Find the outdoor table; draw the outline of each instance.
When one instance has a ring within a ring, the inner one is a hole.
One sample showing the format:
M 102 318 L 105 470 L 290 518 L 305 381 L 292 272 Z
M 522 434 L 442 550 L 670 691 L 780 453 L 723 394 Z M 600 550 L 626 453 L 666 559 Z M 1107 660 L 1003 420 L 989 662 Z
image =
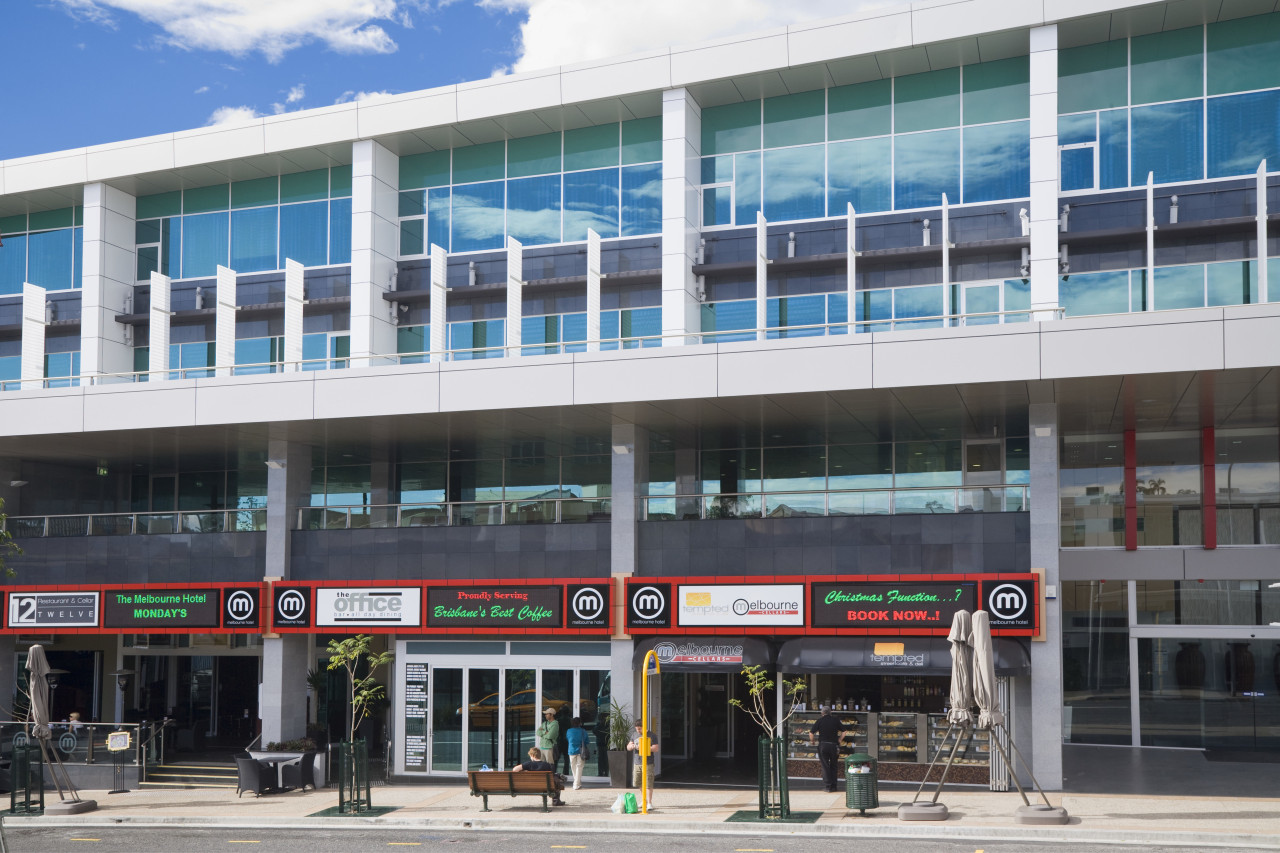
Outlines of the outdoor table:
M 249 755 L 256 760 L 267 764 L 274 768 L 277 776 L 277 789 L 284 789 L 283 772 L 283 766 L 287 764 L 296 764 L 301 762 L 302 754 L 296 751 L 272 751 L 250 750 Z

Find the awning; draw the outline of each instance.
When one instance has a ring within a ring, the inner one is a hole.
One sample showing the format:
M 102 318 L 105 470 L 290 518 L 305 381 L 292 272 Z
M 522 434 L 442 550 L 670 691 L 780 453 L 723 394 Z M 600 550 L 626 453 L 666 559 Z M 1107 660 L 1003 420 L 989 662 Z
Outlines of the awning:
M 951 653 L 949 640 L 941 637 L 806 637 L 790 640 L 783 644 L 777 656 L 777 670 L 782 673 L 855 674 L 911 674 L 937 676 L 949 676 L 951 672 Z M 996 674 L 1002 676 L 1021 676 L 1031 674 L 1029 651 L 1023 640 L 1015 638 L 993 638 Z M 902 653 L 876 654 L 876 643 L 902 645 Z
M 763 639 L 751 637 L 663 637 L 647 639 L 637 643 L 633 655 L 633 670 L 641 670 L 648 650 L 656 650 L 662 671 L 691 672 L 724 672 L 739 673 L 745 664 L 770 668 L 775 660 L 773 647 Z

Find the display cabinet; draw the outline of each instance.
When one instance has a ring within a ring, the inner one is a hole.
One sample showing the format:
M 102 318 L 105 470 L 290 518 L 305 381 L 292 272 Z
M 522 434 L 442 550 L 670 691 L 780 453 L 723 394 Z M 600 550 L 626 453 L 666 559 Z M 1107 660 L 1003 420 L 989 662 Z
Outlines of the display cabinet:
M 939 762 L 945 762 L 955 741 L 956 733 L 960 734 L 960 745 L 956 748 L 954 765 L 973 765 L 988 766 L 990 762 L 990 731 L 971 728 L 953 731 L 951 737 L 947 737 L 949 725 L 945 715 L 931 715 L 928 719 L 928 761 L 933 761 L 938 752 L 942 751 Z
M 876 740 L 877 757 L 880 762 L 890 762 L 913 763 L 919 761 L 918 746 L 920 715 L 912 713 L 879 713 L 877 717 L 878 736 Z
M 817 745 L 809 743 L 809 734 L 815 721 L 821 716 L 821 711 L 797 711 L 787 720 L 786 739 L 789 758 L 796 759 L 817 761 Z M 868 750 L 873 727 L 872 720 L 876 715 L 865 712 L 835 711 L 834 715 L 838 717 L 849 730 L 840 751 L 842 755 Z

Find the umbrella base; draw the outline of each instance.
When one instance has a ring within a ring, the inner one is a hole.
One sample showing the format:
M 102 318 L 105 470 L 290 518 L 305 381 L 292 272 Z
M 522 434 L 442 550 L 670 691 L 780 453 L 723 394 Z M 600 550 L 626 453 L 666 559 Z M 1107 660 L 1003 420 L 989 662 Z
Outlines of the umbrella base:
M 91 800 L 71 800 L 46 804 L 44 811 L 45 816 L 80 814 L 98 809 L 97 801 Z
M 1053 807 L 1042 804 L 1020 806 L 1015 812 L 1016 823 L 1024 825 L 1060 825 L 1068 823 L 1069 817 L 1065 809 L 1060 807 Z
M 898 819 L 902 821 L 945 821 L 948 817 L 948 810 L 945 804 L 934 802 L 914 802 L 901 804 L 898 808 Z

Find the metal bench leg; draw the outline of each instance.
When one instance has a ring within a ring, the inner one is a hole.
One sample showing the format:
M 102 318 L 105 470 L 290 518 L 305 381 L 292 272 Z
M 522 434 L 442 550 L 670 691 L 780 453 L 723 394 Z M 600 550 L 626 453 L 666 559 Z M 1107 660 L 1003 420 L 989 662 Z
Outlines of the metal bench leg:
M 488 804 L 488 794 L 482 794 L 483 807 L 482 810 L 484 813 L 490 811 Z
M 548 806 L 548 795 L 544 794 L 542 795 L 543 807 L 543 812 L 548 812 L 551 810 Z

